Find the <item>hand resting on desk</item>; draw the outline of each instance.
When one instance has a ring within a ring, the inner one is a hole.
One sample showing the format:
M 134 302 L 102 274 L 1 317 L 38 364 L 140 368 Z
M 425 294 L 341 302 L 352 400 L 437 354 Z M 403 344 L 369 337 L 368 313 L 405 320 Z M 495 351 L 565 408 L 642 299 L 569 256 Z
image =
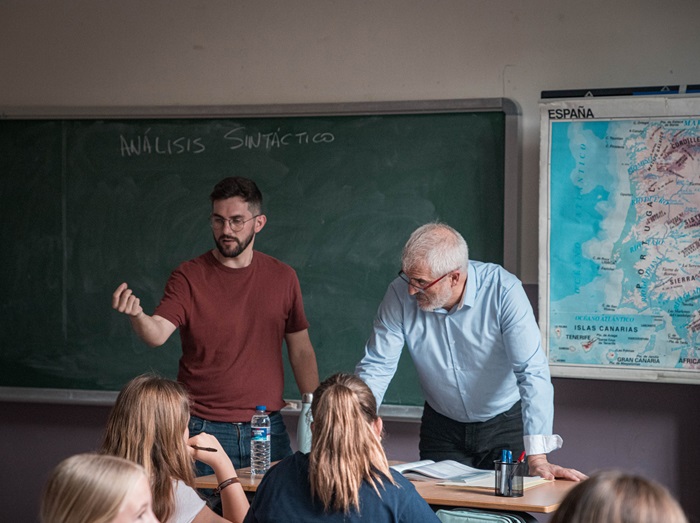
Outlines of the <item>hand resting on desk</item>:
M 539 476 L 545 479 L 553 479 L 557 478 L 566 479 L 574 481 L 580 481 L 588 478 L 586 475 L 574 469 L 562 467 L 548 462 L 546 454 L 537 454 L 528 456 L 529 474 L 533 476 Z

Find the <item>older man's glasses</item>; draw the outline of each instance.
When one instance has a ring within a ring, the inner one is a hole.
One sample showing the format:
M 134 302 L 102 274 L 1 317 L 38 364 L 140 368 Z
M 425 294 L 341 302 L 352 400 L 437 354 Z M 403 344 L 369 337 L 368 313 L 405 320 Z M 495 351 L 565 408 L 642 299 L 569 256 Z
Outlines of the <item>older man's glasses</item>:
M 223 230 L 227 223 L 231 229 L 235 232 L 240 232 L 244 227 L 247 222 L 256 218 L 261 215 L 255 215 L 248 219 L 244 219 L 239 217 L 233 218 L 225 218 L 218 215 L 210 215 L 210 222 L 212 229 L 217 230 Z
M 401 279 L 403 279 L 406 283 L 417 291 L 423 293 L 428 289 L 436 284 L 454 271 L 454 270 L 448 272 L 431 282 L 424 282 L 421 280 L 410 278 L 407 274 L 400 270 L 398 274 Z

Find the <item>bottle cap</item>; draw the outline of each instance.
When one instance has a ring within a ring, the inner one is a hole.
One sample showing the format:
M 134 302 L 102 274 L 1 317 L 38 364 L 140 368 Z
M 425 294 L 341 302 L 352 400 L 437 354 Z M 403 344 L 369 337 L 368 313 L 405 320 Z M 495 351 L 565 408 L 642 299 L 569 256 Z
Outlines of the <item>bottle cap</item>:
M 302 396 L 302 403 L 311 403 L 313 399 L 313 393 L 304 393 Z
M 256 411 L 266 411 L 266 406 L 264 405 L 260 405 L 256 406 Z

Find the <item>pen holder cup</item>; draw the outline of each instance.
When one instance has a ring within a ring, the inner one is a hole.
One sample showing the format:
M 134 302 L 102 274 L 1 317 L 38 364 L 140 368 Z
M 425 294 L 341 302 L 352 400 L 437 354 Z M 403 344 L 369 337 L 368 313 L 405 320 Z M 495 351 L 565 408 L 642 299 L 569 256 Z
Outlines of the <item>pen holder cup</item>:
M 527 464 L 523 462 L 516 463 L 497 460 L 495 462 L 495 496 L 518 497 L 523 496 L 523 478 L 525 474 Z

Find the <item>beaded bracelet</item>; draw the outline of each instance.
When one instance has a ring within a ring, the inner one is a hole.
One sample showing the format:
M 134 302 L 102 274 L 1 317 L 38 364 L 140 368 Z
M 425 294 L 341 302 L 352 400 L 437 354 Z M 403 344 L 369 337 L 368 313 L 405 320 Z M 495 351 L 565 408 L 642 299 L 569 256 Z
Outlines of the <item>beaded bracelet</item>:
M 220 492 L 225 488 L 232 484 L 239 483 L 240 483 L 240 481 L 238 477 L 232 477 L 220 483 L 216 489 L 214 489 L 213 494 L 218 496 Z

